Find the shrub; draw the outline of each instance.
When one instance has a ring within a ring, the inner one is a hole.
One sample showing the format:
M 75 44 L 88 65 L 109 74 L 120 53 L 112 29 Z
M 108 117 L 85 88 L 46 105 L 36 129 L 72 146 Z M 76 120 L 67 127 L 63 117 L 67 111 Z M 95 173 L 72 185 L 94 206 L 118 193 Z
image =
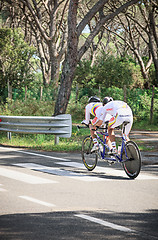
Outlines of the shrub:
M 53 114 L 54 110 L 54 102 L 52 101 L 38 101 L 34 99 L 30 99 L 25 101 L 19 100 L 7 100 L 7 103 L 3 105 L 0 107 L 1 115 L 7 115 L 24 116 L 50 116 Z

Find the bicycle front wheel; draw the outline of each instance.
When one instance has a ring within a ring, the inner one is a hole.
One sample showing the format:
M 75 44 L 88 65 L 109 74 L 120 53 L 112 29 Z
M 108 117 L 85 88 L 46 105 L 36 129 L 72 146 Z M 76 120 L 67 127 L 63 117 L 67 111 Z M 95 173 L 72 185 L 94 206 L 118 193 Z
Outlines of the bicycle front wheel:
M 98 153 L 96 152 L 92 152 L 91 154 L 91 150 L 93 146 L 93 141 L 91 137 L 92 136 L 88 136 L 85 138 L 84 139 L 82 143 L 82 159 L 83 163 L 88 170 L 91 171 L 96 167 L 98 159 Z
M 132 141 L 128 141 L 125 146 L 127 154 L 128 160 L 123 163 L 123 167 L 126 173 L 129 177 L 133 179 L 137 177 L 139 174 L 141 167 L 141 155 L 138 147 L 136 143 Z

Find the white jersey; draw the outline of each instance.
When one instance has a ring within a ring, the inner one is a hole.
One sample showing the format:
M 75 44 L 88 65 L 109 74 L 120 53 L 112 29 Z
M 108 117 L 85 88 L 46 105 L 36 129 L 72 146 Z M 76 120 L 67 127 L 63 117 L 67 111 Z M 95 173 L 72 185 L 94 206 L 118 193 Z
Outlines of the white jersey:
M 125 102 L 121 101 L 111 101 L 105 105 L 102 109 L 102 111 L 98 117 L 98 119 L 104 121 L 104 120 L 109 113 L 112 116 L 109 122 L 109 126 L 110 128 L 114 128 L 120 125 L 125 121 L 127 121 L 130 123 L 125 126 L 125 135 L 128 135 L 131 129 L 133 122 L 133 116 L 131 108 Z
M 126 112 L 128 116 L 129 115 L 129 111 L 131 115 L 131 110 L 129 106 L 127 105 L 128 104 L 122 101 L 111 101 L 105 105 L 102 109 L 102 113 L 101 111 L 100 116 L 98 116 L 99 120 L 103 120 L 107 114 L 110 114 L 112 116 L 116 116 L 116 113 L 117 115 L 119 109 L 122 109 L 123 114 L 126 115 Z
M 86 106 L 85 111 L 85 120 L 81 123 L 89 124 L 91 114 L 92 115 L 95 117 L 94 120 L 95 118 L 94 123 L 96 119 L 96 122 L 99 116 L 100 116 L 103 109 L 103 107 L 102 103 L 98 102 L 99 103 L 94 102 L 92 103 L 90 103 Z M 106 114 L 105 118 L 103 119 L 103 123 L 110 120 L 111 116 L 110 114 Z
M 98 102 L 99 103 L 93 102 L 91 103 L 90 103 L 86 106 L 85 111 L 85 118 L 84 123 L 89 124 L 90 118 L 91 115 L 95 116 L 99 114 L 100 115 L 99 113 L 101 112 L 103 107 L 102 103 Z

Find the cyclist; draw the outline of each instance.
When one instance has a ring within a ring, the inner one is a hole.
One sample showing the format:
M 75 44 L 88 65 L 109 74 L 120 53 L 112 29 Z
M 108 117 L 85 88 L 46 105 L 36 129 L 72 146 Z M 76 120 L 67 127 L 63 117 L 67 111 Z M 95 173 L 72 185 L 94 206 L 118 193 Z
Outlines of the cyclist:
M 87 125 L 89 125 L 90 121 L 90 115 L 93 114 L 91 115 L 96 116 L 96 114 L 99 110 L 100 107 L 103 107 L 103 103 L 101 103 L 100 98 L 97 97 L 97 96 L 93 96 L 89 98 L 88 103 L 85 108 L 85 120 L 84 120 L 80 123 Z
M 130 122 L 125 126 L 125 137 L 128 142 L 129 140 L 129 135 L 133 122 L 133 116 L 131 108 L 125 102 L 121 101 L 113 101 L 112 98 L 108 97 L 105 97 L 103 100 L 103 106 L 102 111 L 98 117 L 98 121 L 92 126 L 90 126 L 90 128 L 98 126 L 101 126 L 103 121 L 108 113 L 109 114 L 111 115 L 111 118 L 108 125 L 108 130 L 109 136 L 111 143 L 111 151 L 108 153 L 117 153 L 115 137 L 114 130 L 114 128 L 120 125 L 125 121 L 126 121 Z
M 90 131 L 92 139 L 94 144 L 92 150 L 91 148 L 91 152 L 98 150 L 99 147 L 95 132 L 91 126 L 95 125 L 98 121 L 98 115 L 99 117 L 101 113 L 103 108 L 103 103 L 100 102 L 100 98 L 98 98 L 97 96 L 93 96 L 89 98 L 87 106 L 85 108 L 85 120 L 84 120 L 80 123 L 90 126 Z M 108 113 L 105 118 L 101 125 L 105 122 L 105 121 L 110 119 L 110 115 Z M 90 119 L 91 113 L 94 117 L 94 118 L 91 122 Z

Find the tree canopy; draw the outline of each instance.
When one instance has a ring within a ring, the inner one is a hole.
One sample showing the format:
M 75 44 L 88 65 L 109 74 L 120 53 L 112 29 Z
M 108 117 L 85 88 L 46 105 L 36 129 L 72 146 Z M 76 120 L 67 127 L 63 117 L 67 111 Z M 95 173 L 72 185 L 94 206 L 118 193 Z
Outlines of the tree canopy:
M 4 28 L 0 29 L 0 85 L 3 90 L 5 88 L 7 84 L 9 84 L 13 87 L 20 88 L 29 84 L 34 79 L 33 70 L 32 68 L 35 60 L 33 57 L 35 53 L 35 48 L 30 46 L 25 42 L 23 38 L 23 34 L 17 29 L 12 30 L 7 28 Z
M 56 99 L 55 114 L 65 113 L 70 96 L 72 84 L 75 77 L 75 73 L 77 65 L 84 57 L 91 59 L 91 66 L 96 62 L 97 56 L 102 50 L 107 54 L 116 56 L 116 62 L 112 56 L 108 58 L 108 62 L 111 60 L 113 64 L 117 63 L 118 69 L 118 78 L 122 71 L 126 75 L 125 63 L 120 61 L 120 57 L 124 57 L 131 54 L 136 63 L 140 65 L 141 72 L 147 87 L 151 84 L 157 84 L 158 80 L 158 53 L 157 55 L 158 41 L 157 34 L 158 4 L 156 0 L 119 0 L 121 1 L 97 0 L 90 1 L 86 0 L 49 0 L 45 1 L 41 0 L 2 0 L 0 5 L 1 11 L 1 26 L 9 27 L 15 29 L 20 27 L 24 34 L 25 41 L 36 48 L 36 53 L 40 60 L 40 66 L 43 77 L 43 83 L 46 85 L 53 85 L 54 89 L 58 89 L 58 93 Z M 153 67 L 152 62 L 154 66 L 155 77 L 151 81 L 149 71 Z M 107 84 L 115 78 L 109 74 L 109 79 L 103 79 Z M 121 74 L 119 81 L 114 81 L 118 84 L 125 84 L 121 79 Z M 86 27 L 89 30 L 87 34 L 82 33 Z M 110 72 L 110 65 L 106 66 Z M 102 77 L 98 77 L 98 84 Z M 126 80 L 129 81 L 130 73 Z

